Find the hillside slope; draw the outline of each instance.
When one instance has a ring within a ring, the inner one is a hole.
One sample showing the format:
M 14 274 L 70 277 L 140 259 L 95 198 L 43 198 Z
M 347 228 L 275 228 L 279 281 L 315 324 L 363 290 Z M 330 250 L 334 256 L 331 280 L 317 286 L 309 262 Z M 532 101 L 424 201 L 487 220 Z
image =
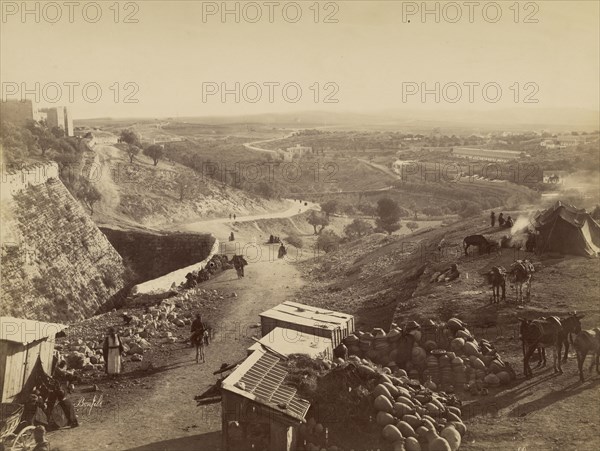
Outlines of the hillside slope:
M 168 160 L 161 160 L 156 167 L 150 158 L 140 154 L 135 157 L 134 163 L 130 163 L 127 153 L 115 146 L 97 144 L 86 155 L 87 165 L 93 168 L 90 178 L 102 194 L 102 199 L 95 208 L 94 219 L 99 225 L 134 227 L 142 226 L 160 229 L 170 224 L 196 221 L 216 217 L 225 217 L 232 214 L 242 215 L 282 210 L 288 205 L 285 201 L 267 200 L 240 190 L 235 189 L 196 172 L 191 169 Z
M 600 271 L 598 260 L 581 257 L 553 255 L 538 256 L 513 249 L 503 249 L 501 254 L 477 255 L 476 249 L 470 249 L 467 257 L 462 248 L 462 240 L 466 235 L 479 234 L 499 238 L 508 231 L 490 228 L 486 216 L 459 222 L 446 227 L 402 237 L 375 234 L 349 244 L 339 251 L 299 265 L 312 285 L 301 296 L 301 302 L 355 314 L 357 329 L 367 331 L 374 327 L 389 328 L 392 322 L 402 324 L 409 320 L 446 320 L 451 317 L 457 317 L 468 323 L 470 331 L 491 341 L 505 361 L 510 362 L 519 377 L 515 385 L 491 392 L 489 396 L 476 397 L 463 393 L 462 387 L 456 387 L 464 403 L 463 412 L 467 418 L 468 433 L 463 439 L 462 450 L 511 450 L 518 446 L 522 449 L 594 449 L 595 432 L 599 426 L 600 377 L 590 372 L 583 384 L 578 382 L 577 366 L 572 347 L 567 363 L 563 365 L 564 374 L 554 374 L 552 370 L 552 349 L 546 349 L 548 365 L 541 369 L 534 368 L 534 378 L 528 381 L 523 378 L 522 350 L 519 335 L 519 316 L 530 319 L 553 315 L 564 317 L 571 311 L 583 312 L 582 328 L 590 329 L 600 324 L 600 307 L 597 300 Z M 507 303 L 491 304 L 491 291 L 483 275 L 493 266 L 501 265 L 508 268 L 514 260 L 529 258 L 536 266 L 531 291 L 531 300 L 524 305 L 515 305 L 515 294 L 509 282 L 506 288 Z M 457 263 L 461 273 L 460 278 L 450 282 L 431 282 L 433 274 L 448 268 L 453 263 Z M 445 241 L 440 253 L 437 246 L 443 236 Z M 509 212 L 515 219 L 519 213 Z

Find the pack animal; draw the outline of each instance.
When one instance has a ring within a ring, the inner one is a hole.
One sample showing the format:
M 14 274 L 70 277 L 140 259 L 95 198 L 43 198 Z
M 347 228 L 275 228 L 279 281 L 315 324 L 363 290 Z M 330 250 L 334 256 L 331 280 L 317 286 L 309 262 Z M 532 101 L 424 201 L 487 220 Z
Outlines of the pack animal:
M 209 344 L 210 340 L 209 330 L 205 329 L 204 330 L 198 331 L 192 335 L 192 343 L 196 349 L 196 363 L 199 363 L 200 359 L 204 364 L 205 360 L 205 356 L 204 347 Z
M 580 331 L 577 335 L 574 341 L 574 347 L 576 351 L 578 364 L 578 369 L 581 383 L 584 381 L 583 366 L 586 357 L 588 353 L 592 352 L 592 360 L 589 369 L 591 373 L 595 360 L 596 373 L 600 374 L 599 366 L 600 354 L 600 328 L 596 327 L 595 329 Z
M 532 263 L 528 260 L 517 260 L 511 265 L 509 273 L 511 275 L 515 288 L 516 302 L 524 303 L 525 299 L 529 302 L 531 294 L 531 287 L 532 277 L 535 269 Z M 526 286 L 526 296 L 524 300 L 523 296 L 523 287 Z
M 560 354 L 561 350 L 563 327 L 559 318 L 555 316 L 544 318 L 539 318 L 531 321 L 519 317 L 521 323 L 520 327 L 524 353 L 524 371 L 525 377 L 531 377 L 533 374 L 529 365 L 529 361 L 534 351 L 542 347 L 553 347 L 554 369 L 556 373 L 562 373 Z
M 500 291 L 501 293 L 501 297 L 503 301 L 506 301 L 505 291 L 506 285 L 506 277 L 507 273 L 505 268 L 501 266 L 494 266 L 487 274 L 488 283 L 492 286 L 492 303 L 499 303 L 500 297 Z
M 464 238 L 463 242 L 463 246 L 464 250 L 466 256 L 468 256 L 468 248 L 471 246 L 476 246 L 479 251 L 479 255 L 486 251 L 489 255 L 493 249 L 494 250 L 499 251 L 499 247 L 497 242 L 491 241 L 486 238 L 482 235 L 471 235 Z

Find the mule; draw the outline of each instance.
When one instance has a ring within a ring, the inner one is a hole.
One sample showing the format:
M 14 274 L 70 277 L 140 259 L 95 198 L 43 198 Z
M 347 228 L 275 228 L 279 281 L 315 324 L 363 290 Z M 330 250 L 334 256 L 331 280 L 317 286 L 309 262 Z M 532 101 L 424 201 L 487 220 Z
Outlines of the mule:
M 563 344 L 565 347 L 565 352 L 562 361 L 566 363 L 569 349 L 569 343 L 574 344 L 572 336 L 577 335 L 581 332 L 581 320 L 585 315 L 581 314 L 577 314 L 577 312 L 570 312 L 567 317 L 561 318 L 561 322 L 563 329 L 561 336 L 561 348 Z M 560 357 L 560 350 L 559 352 L 559 359 Z
M 595 361 L 596 373 L 600 374 L 599 366 L 600 354 L 600 328 L 596 327 L 595 329 L 580 331 L 577 335 L 573 344 L 576 351 L 578 364 L 578 369 L 581 383 L 584 381 L 583 366 L 586 357 L 588 353 L 592 352 L 592 360 L 588 371 L 591 372 Z
M 525 299 L 529 302 L 531 294 L 531 289 L 532 277 L 535 269 L 532 263 L 528 260 L 517 260 L 511 265 L 509 273 L 512 277 L 515 289 L 516 302 L 525 303 Z M 526 298 L 523 297 L 523 287 L 526 286 Z
M 488 283 L 492 285 L 492 303 L 499 303 L 500 297 L 500 291 L 501 293 L 501 297 L 503 301 L 506 301 L 505 291 L 506 285 L 506 271 L 504 267 L 500 266 L 494 266 L 487 274 Z
M 572 334 L 578 334 L 581 330 L 581 320 L 585 315 L 574 312 L 570 312 L 565 318 L 559 318 L 561 325 L 561 329 L 558 335 L 558 359 L 561 360 L 562 346 L 565 345 L 565 352 L 562 361 L 563 363 L 567 361 L 569 347 L 569 343 L 573 344 Z M 544 345 L 537 348 L 539 357 L 537 367 L 542 366 L 544 368 L 547 362 L 546 359 L 545 349 Z M 532 321 L 520 318 L 521 324 L 521 335 L 524 357 L 526 353 L 526 345 L 523 339 L 526 326 L 532 322 Z M 534 321 L 544 321 L 548 319 L 545 317 L 541 317 Z
M 525 319 L 519 318 L 521 322 L 521 329 L 524 351 L 524 373 L 525 377 L 531 377 L 533 374 L 529 365 L 529 361 L 534 351 L 541 346 L 545 348 L 551 346 L 553 347 L 553 360 L 554 372 L 562 374 L 560 354 L 561 350 L 563 328 L 560 319 L 555 316 L 544 318 L 540 318 L 530 321 Z

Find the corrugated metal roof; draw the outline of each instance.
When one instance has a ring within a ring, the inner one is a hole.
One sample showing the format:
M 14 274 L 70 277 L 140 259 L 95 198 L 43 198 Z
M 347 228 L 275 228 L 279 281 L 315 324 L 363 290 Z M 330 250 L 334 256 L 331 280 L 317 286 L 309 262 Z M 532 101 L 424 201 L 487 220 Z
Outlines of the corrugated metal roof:
M 310 406 L 309 402 L 299 397 L 295 388 L 283 384 L 288 373 L 276 355 L 265 350 L 259 349 L 254 352 L 235 370 L 223 381 L 222 388 L 245 397 L 295 419 L 303 421 Z M 243 389 L 239 386 L 243 383 Z
M 346 328 L 348 322 L 353 316 L 344 313 L 320 309 L 310 306 L 288 301 L 278 305 L 260 314 L 261 317 L 267 317 L 296 323 L 313 327 L 318 327 L 331 330 L 341 327 Z
M 49 337 L 53 337 L 55 335 L 69 326 L 56 323 L 50 323 L 4 316 L 0 318 L 0 340 L 23 344 L 24 345 Z

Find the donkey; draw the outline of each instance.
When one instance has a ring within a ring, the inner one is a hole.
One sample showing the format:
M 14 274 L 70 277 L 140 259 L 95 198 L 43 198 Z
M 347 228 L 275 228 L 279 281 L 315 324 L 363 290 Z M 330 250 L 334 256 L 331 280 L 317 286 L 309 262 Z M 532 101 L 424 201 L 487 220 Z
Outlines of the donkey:
M 520 318 L 521 324 L 521 331 L 524 353 L 524 373 L 525 377 L 531 377 L 533 374 L 529 364 L 529 360 L 535 350 L 544 347 L 553 346 L 554 369 L 555 373 L 563 373 L 561 366 L 560 354 L 561 350 L 563 328 L 560 319 L 555 316 L 544 318 L 539 318 L 532 321 Z
M 506 271 L 504 267 L 500 266 L 495 266 L 486 274 L 488 281 L 488 283 L 492 285 L 492 303 L 499 303 L 500 297 L 500 289 L 502 294 L 502 300 L 506 301 L 505 291 L 506 283 Z
M 210 337 L 209 332 L 206 328 L 205 330 L 199 331 L 192 336 L 192 342 L 196 349 L 196 363 L 199 363 L 200 358 L 204 364 L 205 360 L 205 356 L 204 347 L 209 344 Z
M 529 302 L 531 293 L 530 293 L 532 278 L 535 269 L 532 263 L 528 260 L 517 260 L 511 265 L 509 273 L 512 277 L 515 285 L 516 295 L 516 302 L 524 303 L 523 292 L 523 286 L 526 285 L 526 298 Z
M 589 369 L 590 373 L 594 365 L 594 361 L 595 359 L 596 373 L 600 374 L 599 366 L 600 354 L 600 328 L 596 327 L 595 329 L 580 331 L 577 335 L 573 344 L 577 354 L 578 366 L 580 381 L 584 382 L 583 370 L 583 366 L 586 356 L 590 351 L 592 354 L 592 360 Z

